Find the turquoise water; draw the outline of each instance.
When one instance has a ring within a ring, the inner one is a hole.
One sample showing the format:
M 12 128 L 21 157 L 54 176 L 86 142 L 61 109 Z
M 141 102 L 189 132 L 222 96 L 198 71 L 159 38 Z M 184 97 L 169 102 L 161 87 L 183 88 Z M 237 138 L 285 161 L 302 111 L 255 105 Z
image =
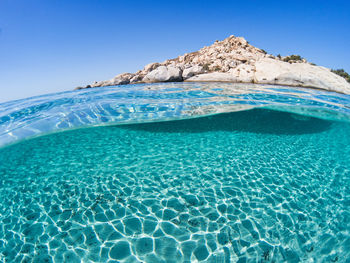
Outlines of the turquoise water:
M 0 192 L 0 262 L 257 262 L 350 262 L 350 96 L 311 90 L 280 87 L 205 83 L 199 84 L 164 84 L 140 85 L 55 94 L 14 102 L 0 104 Z

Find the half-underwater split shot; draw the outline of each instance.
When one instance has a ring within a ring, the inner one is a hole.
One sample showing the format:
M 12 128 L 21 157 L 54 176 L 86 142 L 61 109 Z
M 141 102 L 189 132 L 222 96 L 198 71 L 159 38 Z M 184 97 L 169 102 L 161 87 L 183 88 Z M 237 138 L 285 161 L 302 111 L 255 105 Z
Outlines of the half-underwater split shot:
M 100 1 L 53 2 L 16 0 L 0 2 L 0 55 L 4 63 L 0 67 L 0 231 L 0 262 L 174 262 L 257 262 L 350 262 L 350 74 L 349 53 L 345 51 L 350 43 L 348 9 L 350 4 L 344 1 L 320 2 L 316 10 L 312 2 L 292 1 L 277 5 L 276 1 L 246 3 L 235 1 L 118 2 Z M 341 40 L 337 49 L 325 40 L 320 42 L 320 32 L 326 37 Z M 327 20 L 344 24 L 344 29 L 324 27 Z M 261 19 L 261 12 L 276 11 L 274 18 Z M 292 39 L 284 32 L 283 27 L 301 34 Z M 300 20 L 291 22 L 287 17 L 294 14 Z M 208 17 L 221 14 L 216 21 L 207 21 Z M 249 36 L 253 43 L 236 34 Z M 186 26 L 200 23 L 190 31 Z M 265 50 L 256 46 L 272 46 Z M 174 12 L 175 7 L 181 8 L 182 12 Z M 158 25 L 166 17 L 168 22 Z M 320 16 L 325 11 L 328 17 Z

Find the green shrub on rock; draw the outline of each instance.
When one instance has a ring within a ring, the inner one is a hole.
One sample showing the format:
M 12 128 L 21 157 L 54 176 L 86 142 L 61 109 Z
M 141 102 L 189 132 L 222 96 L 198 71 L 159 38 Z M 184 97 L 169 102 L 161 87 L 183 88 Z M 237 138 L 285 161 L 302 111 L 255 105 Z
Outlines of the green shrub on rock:
M 299 55 L 289 55 L 291 56 L 284 57 L 283 60 L 284 62 L 297 61 L 301 61 L 304 59 Z
M 344 69 L 335 69 L 337 70 L 332 69 L 331 71 L 336 74 L 346 79 L 346 81 L 350 83 L 350 76 L 347 72 L 346 73 Z

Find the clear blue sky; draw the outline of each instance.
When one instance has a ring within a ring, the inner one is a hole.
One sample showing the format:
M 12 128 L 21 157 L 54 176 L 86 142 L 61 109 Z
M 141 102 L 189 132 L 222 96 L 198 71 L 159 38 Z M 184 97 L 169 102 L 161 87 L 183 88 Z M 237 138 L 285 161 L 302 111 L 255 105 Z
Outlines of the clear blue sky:
M 216 39 L 221 40 L 232 34 L 245 37 L 250 43 L 275 55 L 298 54 L 317 64 L 332 68 L 342 68 L 350 72 L 350 1 L 325 0 L 263 1 L 207 1 L 203 0 L 199 1 L 126 1 L 88 0 L 0 0 L 0 101 L 4 101 L 41 94 L 67 90 L 99 80 L 109 79 L 122 72 L 134 72 L 151 62 L 161 61 L 189 52 L 197 50 L 203 46 L 212 44 Z

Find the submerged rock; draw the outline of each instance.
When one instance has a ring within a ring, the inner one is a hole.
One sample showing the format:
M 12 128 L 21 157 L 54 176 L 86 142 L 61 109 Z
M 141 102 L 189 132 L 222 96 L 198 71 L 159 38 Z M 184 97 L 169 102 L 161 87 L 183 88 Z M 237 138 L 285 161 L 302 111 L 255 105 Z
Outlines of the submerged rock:
M 350 84 L 343 78 L 334 73 L 330 69 L 323 67 L 314 65 L 295 55 L 282 58 L 268 54 L 263 50 L 250 45 L 243 37 L 235 37 L 233 35 L 222 41 L 216 41 L 213 45 L 203 48 L 198 51 L 186 54 L 173 59 L 167 60 L 161 63 L 151 63 L 135 73 L 125 73 L 118 75 L 110 80 L 96 82 L 85 87 L 78 87 L 77 89 L 138 83 L 166 82 L 179 81 L 201 81 L 267 84 L 305 87 L 314 88 L 343 93 L 350 94 Z

